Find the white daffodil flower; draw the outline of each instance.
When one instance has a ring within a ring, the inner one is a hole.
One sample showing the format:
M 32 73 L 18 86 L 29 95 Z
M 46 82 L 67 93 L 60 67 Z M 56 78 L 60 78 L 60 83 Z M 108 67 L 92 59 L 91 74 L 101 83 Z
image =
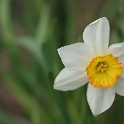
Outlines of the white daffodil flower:
M 92 112 L 95 116 L 103 112 L 109 108 L 112 104 L 114 100 L 115 96 L 115 93 L 124 96 L 124 74 L 123 70 L 124 62 L 124 43 L 119 43 L 111 45 L 108 49 L 109 39 L 110 29 L 108 20 L 104 17 L 99 19 L 88 25 L 85 29 L 83 33 L 83 37 L 84 43 L 77 43 L 59 48 L 58 52 L 65 67 L 59 74 L 55 79 L 54 88 L 55 89 L 63 91 L 72 90 L 76 89 L 84 85 L 88 82 L 87 94 L 87 98 L 90 108 Z

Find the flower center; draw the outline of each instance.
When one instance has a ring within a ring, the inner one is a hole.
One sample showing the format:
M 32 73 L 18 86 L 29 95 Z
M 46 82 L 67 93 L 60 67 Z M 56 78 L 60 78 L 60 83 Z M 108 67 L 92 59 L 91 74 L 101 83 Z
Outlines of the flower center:
M 115 57 L 111 54 L 104 56 L 99 56 L 93 59 L 90 63 L 86 69 L 86 70 L 88 77 L 89 81 L 93 86 L 98 87 L 103 86 L 101 87 L 106 87 L 113 86 L 116 82 L 116 78 L 118 78 L 122 73 L 122 66 L 120 62 L 119 62 L 117 57 Z
M 101 62 L 98 62 L 97 67 L 97 72 L 99 72 L 99 71 L 103 72 L 107 70 L 107 65 Z

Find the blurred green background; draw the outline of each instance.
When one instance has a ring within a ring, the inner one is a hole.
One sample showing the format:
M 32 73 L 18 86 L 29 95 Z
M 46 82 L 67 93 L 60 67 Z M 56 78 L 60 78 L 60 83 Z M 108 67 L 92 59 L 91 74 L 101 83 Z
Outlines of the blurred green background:
M 124 124 L 124 97 L 116 95 L 116 98 L 111 108 L 105 112 L 101 114 L 96 117 L 93 116 L 89 108 L 86 98 L 86 93 L 87 85 L 76 90 L 72 91 L 63 92 L 54 90 L 53 88 L 54 80 L 57 75 L 64 66 L 61 61 L 57 52 L 57 48 L 66 45 L 78 42 L 83 42 L 82 37 L 82 33 L 85 27 L 90 23 L 99 18 L 104 16 L 108 18 L 110 25 L 111 29 L 110 44 L 120 42 L 124 42 L 124 0 L 0 0 L 0 124 Z

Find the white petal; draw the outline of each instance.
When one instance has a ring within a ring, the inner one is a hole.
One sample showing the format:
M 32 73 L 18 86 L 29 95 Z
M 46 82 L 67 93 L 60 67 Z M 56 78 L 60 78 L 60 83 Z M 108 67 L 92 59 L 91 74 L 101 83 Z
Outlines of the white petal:
M 106 20 L 108 19 L 104 17 L 102 18 L 101 18 L 95 21 L 86 27 L 83 33 L 83 35 L 84 43 L 85 43 L 90 46 L 93 47 L 97 55 L 102 55 L 106 54 L 108 48 L 109 40 L 110 29 L 108 20 Z
M 87 98 L 90 108 L 92 112 L 95 116 L 103 112 L 109 108 L 112 104 L 114 100 L 115 96 L 115 92 L 114 87 L 102 88 L 103 87 L 97 88 L 93 86 L 89 83 L 87 93 Z
M 115 87 L 116 93 L 122 96 L 124 96 L 124 71 L 123 74 L 118 78 L 117 79 L 117 83 L 116 81 Z
M 54 85 L 54 89 L 65 91 L 69 90 L 73 90 L 78 88 L 82 86 L 88 82 L 88 79 L 85 71 L 80 72 L 70 71 L 68 69 L 64 68 L 59 74 L 56 78 L 55 81 Z
M 74 44 L 62 47 L 58 49 L 58 52 L 60 56 L 62 61 L 66 68 L 70 69 L 69 70 L 73 69 L 71 70 L 76 70 L 81 71 L 85 69 L 86 69 L 86 68 L 92 59 L 95 55 L 94 54 L 94 50 L 87 45 L 88 44 L 80 43 L 76 43 Z
M 116 57 L 118 57 L 119 61 L 122 62 L 123 67 L 124 65 L 124 43 L 117 43 L 112 45 L 111 45 L 108 50 L 108 53 L 110 53 L 114 55 Z

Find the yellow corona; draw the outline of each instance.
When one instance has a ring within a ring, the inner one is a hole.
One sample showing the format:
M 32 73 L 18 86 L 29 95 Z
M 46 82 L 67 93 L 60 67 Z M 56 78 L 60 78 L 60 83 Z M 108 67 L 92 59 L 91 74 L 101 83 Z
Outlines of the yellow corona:
M 104 56 L 99 56 L 93 59 L 90 63 L 86 69 L 89 81 L 92 85 L 96 87 L 100 87 L 101 86 L 105 88 L 106 87 L 113 86 L 116 82 L 116 78 L 118 78 L 122 73 L 122 66 L 117 57 L 115 57 L 111 54 Z

